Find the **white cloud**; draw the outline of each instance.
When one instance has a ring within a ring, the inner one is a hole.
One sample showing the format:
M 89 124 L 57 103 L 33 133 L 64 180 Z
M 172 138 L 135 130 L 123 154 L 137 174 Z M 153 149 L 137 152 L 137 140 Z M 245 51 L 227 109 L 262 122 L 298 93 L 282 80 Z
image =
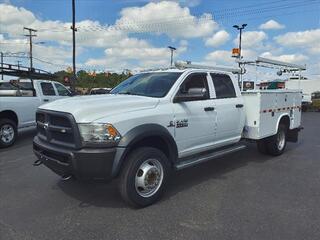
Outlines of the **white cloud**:
M 225 43 L 229 40 L 230 36 L 229 33 L 224 30 L 220 30 L 222 31 L 219 31 L 205 41 L 205 45 L 208 46 L 217 47 Z
M 218 50 L 210 53 L 205 57 L 205 61 L 209 62 L 207 63 L 220 64 L 231 64 L 235 62 L 235 61 L 231 56 L 231 51 L 222 50 Z
M 242 47 L 244 48 L 261 47 L 263 43 L 263 41 L 267 39 L 267 35 L 265 32 L 261 31 L 247 31 L 242 34 Z M 239 34 L 235 40 L 234 38 L 234 43 L 237 47 L 239 43 Z
M 120 13 L 121 17 L 115 24 L 116 27 L 124 30 L 136 32 L 146 32 L 163 33 L 173 38 L 181 37 L 186 38 L 193 38 L 207 36 L 211 34 L 217 28 L 218 24 L 212 20 L 212 15 L 207 13 L 206 13 L 199 17 L 192 16 L 188 7 L 182 7 L 176 2 L 162 1 L 156 3 L 152 2 L 140 7 L 130 7 L 122 9 Z
M 277 30 L 285 28 L 285 26 L 281 24 L 274 20 L 270 20 L 260 25 L 259 28 L 263 30 Z
M 301 48 L 306 49 L 312 54 L 319 54 L 320 52 L 320 29 L 314 29 L 312 30 L 303 31 L 297 32 L 289 32 L 285 34 L 281 35 L 278 36 L 274 38 L 278 44 L 288 47 L 297 47 Z
M 117 46 L 108 48 L 105 51 L 105 57 L 100 59 L 90 59 L 84 64 L 92 67 L 104 67 L 114 69 L 118 69 L 125 64 L 129 68 L 131 60 L 137 60 L 140 68 L 147 68 L 157 66 L 168 66 L 170 63 L 170 52 L 167 47 L 162 47 L 158 48 L 151 45 L 145 40 L 131 39 L 126 39 L 119 42 Z M 175 57 L 179 56 L 179 55 L 187 50 L 187 41 L 182 40 L 177 48 L 175 52 Z

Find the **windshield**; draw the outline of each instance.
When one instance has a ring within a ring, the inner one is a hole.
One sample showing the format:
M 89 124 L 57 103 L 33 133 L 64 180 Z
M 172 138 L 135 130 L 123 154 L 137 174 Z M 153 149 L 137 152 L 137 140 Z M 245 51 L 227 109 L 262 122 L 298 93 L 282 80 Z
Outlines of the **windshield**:
M 162 72 L 160 73 L 143 73 L 135 75 L 129 78 L 120 84 L 111 91 L 112 94 L 121 94 L 138 95 L 152 97 L 164 97 L 181 74 L 180 72 Z

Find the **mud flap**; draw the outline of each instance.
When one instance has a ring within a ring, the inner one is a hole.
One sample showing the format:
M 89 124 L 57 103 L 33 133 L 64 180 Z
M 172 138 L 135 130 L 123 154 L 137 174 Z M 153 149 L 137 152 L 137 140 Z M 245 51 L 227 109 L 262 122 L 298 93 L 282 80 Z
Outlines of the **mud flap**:
M 303 127 L 298 127 L 300 128 L 290 129 L 289 130 L 287 134 L 287 141 L 290 142 L 297 142 L 298 140 L 298 135 L 299 131 L 303 129 Z

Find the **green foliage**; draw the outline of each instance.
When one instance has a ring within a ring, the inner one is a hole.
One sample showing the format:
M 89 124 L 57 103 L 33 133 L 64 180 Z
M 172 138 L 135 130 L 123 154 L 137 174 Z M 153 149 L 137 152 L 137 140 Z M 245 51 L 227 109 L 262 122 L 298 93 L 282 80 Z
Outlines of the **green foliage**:
M 81 70 L 77 72 L 77 78 L 76 87 L 83 88 L 89 88 L 87 89 L 96 88 L 113 88 L 126 79 L 131 75 L 124 72 L 120 74 L 116 73 L 96 73 L 96 76 L 90 76 L 89 73 L 83 70 Z M 54 73 L 57 76 L 56 81 L 58 81 L 66 85 L 69 85 L 64 83 L 64 77 L 68 76 L 70 80 L 72 77 L 72 73 L 69 73 L 65 71 L 59 71 Z

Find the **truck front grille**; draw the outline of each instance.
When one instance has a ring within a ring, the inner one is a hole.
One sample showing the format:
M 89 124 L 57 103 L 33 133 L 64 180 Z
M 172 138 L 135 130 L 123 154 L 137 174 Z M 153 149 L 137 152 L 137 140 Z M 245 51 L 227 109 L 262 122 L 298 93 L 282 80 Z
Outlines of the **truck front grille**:
M 61 145 L 66 147 L 75 148 L 81 148 L 81 143 L 79 131 L 76 123 L 72 115 L 68 113 L 59 112 L 43 110 L 37 110 L 36 117 L 38 136 L 41 140 L 57 145 Z

